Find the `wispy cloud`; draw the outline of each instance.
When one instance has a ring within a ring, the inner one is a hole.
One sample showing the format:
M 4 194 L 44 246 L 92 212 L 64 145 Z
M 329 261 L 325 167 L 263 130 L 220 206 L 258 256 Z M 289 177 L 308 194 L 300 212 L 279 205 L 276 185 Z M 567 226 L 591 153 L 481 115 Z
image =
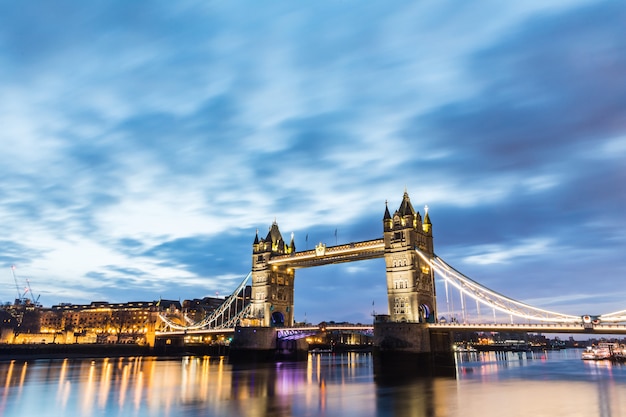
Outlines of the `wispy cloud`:
M 497 263 L 506 263 L 526 257 L 549 256 L 549 252 L 554 252 L 561 249 L 553 246 L 550 239 L 541 239 L 526 242 L 522 242 L 515 246 L 510 244 L 508 246 L 488 245 L 472 248 L 472 252 L 478 252 L 477 254 L 465 257 L 464 262 L 471 264 L 487 265 Z

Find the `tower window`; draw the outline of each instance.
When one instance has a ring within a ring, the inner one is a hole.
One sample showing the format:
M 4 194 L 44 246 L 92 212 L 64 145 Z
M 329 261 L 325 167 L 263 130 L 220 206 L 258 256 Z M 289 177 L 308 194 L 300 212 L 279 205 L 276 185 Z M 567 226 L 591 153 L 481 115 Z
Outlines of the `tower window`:
M 395 280 L 394 283 L 394 288 L 397 289 L 404 289 L 408 288 L 408 280 L 404 279 L 402 280 Z
M 403 267 L 407 266 L 408 262 L 408 260 L 404 258 L 405 259 L 394 259 L 392 262 L 392 267 Z
M 397 314 L 408 314 L 410 310 L 409 306 L 408 299 L 407 297 L 395 297 L 394 304 L 394 313 Z

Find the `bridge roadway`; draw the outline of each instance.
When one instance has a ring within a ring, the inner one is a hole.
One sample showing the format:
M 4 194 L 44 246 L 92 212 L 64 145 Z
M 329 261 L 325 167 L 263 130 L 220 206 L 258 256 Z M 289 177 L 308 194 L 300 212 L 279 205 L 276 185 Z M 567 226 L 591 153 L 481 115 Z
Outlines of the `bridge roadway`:
M 307 326 L 281 327 L 276 327 L 277 332 L 279 332 L 279 338 L 283 335 L 287 337 L 292 334 L 301 333 L 299 334 L 306 333 L 313 334 L 318 332 L 331 331 L 343 331 L 366 332 L 373 332 L 373 325 L 327 325 Z M 220 329 L 210 329 L 188 330 L 164 331 L 159 331 L 155 332 L 156 337 L 162 337 L 183 336 L 187 335 L 192 336 L 209 335 L 213 335 L 217 334 L 222 335 L 231 334 L 235 332 L 235 328 L 224 328 Z
M 485 332 L 514 332 L 519 331 L 531 333 L 576 333 L 616 335 L 626 334 L 626 325 L 611 324 L 585 325 L 581 323 L 514 323 L 510 324 L 504 323 L 436 323 L 434 324 L 429 324 L 429 328 L 434 329 L 456 331 Z
M 600 324 L 592 326 L 582 324 L 570 323 L 560 324 L 550 323 L 432 323 L 427 326 L 432 329 L 462 332 L 517 332 L 540 333 L 558 333 L 619 335 L 626 334 L 626 325 L 612 324 Z M 288 338 L 297 334 L 312 334 L 327 331 L 350 331 L 368 333 L 373 331 L 374 325 L 333 325 L 324 324 L 315 326 L 277 327 L 278 338 Z M 178 331 L 156 332 L 156 337 L 167 337 L 189 335 L 208 335 L 217 334 L 224 335 L 234 333 L 234 328 L 219 329 L 183 330 Z

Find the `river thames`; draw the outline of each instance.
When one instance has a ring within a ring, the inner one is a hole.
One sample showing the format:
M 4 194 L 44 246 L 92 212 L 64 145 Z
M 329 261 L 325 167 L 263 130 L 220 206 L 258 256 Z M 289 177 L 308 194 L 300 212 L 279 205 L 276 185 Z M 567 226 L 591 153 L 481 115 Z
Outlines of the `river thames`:
M 0 381 L 3 385 L 0 400 L 0 415 L 5 416 L 337 416 L 461 416 L 465 417 L 508 416 L 626 416 L 626 365 L 604 361 L 582 361 L 580 349 L 529 353 L 483 353 L 457 354 L 456 377 L 395 377 L 374 372 L 372 356 L 368 353 L 310 354 L 305 362 L 287 362 L 258 366 L 234 366 L 224 357 L 193 357 L 175 358 L 135 357 L 104 359 L 29 360 L 0 362 Z

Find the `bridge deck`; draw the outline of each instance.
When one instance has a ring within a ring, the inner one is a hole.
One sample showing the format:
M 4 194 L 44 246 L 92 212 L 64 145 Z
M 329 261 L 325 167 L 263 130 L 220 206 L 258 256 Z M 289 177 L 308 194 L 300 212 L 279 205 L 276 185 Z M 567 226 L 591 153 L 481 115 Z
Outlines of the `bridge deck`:
M 461 332 L 518 332 L 541 333 L 577 333 L 615 335 L 626 334 L 626 325 L 612 324 L 602 324 L 596 325 L 590 328 L 586 327 L 582 324 L 568 324 L 534 323 L 530 324 L 484 323 L 436 323 L 434 324 L 428 324 L 428 328 L 443 330 Z M 370 325 L 324 325 L 326 326 L 278 327 L 275 329 L 284 332 L 309 331 L 360 331 L 373 330 L 374 326 Z M 187 335 L 220 334 L 227 334 L 234 333 L 235 328 L 229 328 L 225 329 L 213 329 L 178 331 L 160 332 L 156 332 L 156 337 L 163 337 Z
M 505 332 L 509 331 L 513 332 L 518 331 L 533 333 L 577 333 L 600 334 L 626 334 L 626 325 L 610 324 L 601 324 L 590 327 L 584 327 L 586 325 L 573 323 L 569 324 L 533 323 L 525 324 L 521 323 L 517 324 L 511 324 L 469 323 L 465 324 L 459 323 L 437 323 L 435 324 L 429 324 L 429 328 L 453 331 L 486 332 Z

